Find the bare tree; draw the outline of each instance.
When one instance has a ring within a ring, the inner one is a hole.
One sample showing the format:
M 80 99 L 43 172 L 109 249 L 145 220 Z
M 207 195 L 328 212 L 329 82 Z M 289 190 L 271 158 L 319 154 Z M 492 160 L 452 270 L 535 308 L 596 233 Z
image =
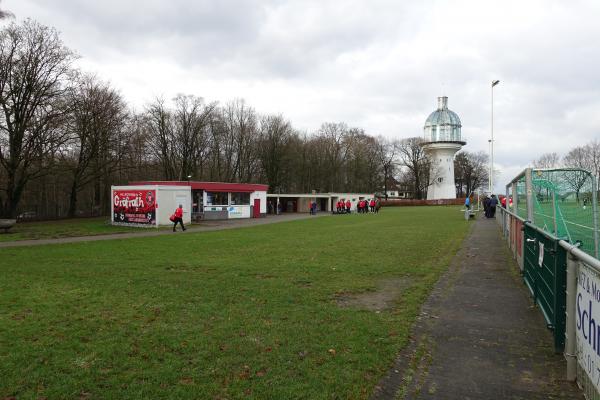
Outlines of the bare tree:
M 175 109 L 173 113 L 173 122 L 174 126 L 172 130 L 175 137 L 175 153 L 177 161 L 177 179 L 183 180 L 187 177 L 196 174 L 199 178 L 203 173 L 203 162 L 208 150 L 208 143 L 209 135 L 208 131 L 210 116 L 216 107 L 216 103 L 212 103 L 205 105 L 202 98 L 191 95 L 178 95 L 175 99 Z
M 342 174 L 343 169 L 346 162 L 352 141 L 357 133 L 356 130 L 352 130 L 344 123 L 323 123 L 317 134 L 320 139 L 326 162 L 327 175 L 324 176 L 323 189 L 334 191 L 339 186 L 344 185 Z
M 366 134 L 362 129 L 350 128 L 355 133 L 348 138 L 350 144 L 349 149 L 344 166 L 345 180 L 345 186 L 338 190 L 365 192 L 372 192 L 381 191 L 384 172 L 381 162 L 387 162 L 387 158 L 384 154 L 387 148 L 380 146 L 379 139 Z M 395 169 L 395 165 L 387 165 L 389 175 Z
M 177 175 L 176 149 L 175 136 L 173 131 L 172 112 L 166 107 L 164 99 L 158 98 L 146 108 L 146 121 L 150 139 L 150 147 L 154 153 L 160 165 L 164 179 L 169 180 L 175 180 Z
M 417 199 L 423 198 L 427 190 L 437 175 L 430 159 L 424 150 L 422 145 L 423 139 L 419 137 L 412 137 L 401 141 L 398 149 L 399 151 L 400 163 L 405 169 L 405 174 L 407 178 L 412 184 L 414 194 Z
M 380 136 L 377 139 L 377 153 L 380 165 L 383 172 L 383 182 L 384 194 L 387 201 L 388 195 L 388 183 L 394 175 L 400 146 L 400 142 L 393 140 L 395 141 L 388 140 Z
M 598 182 L 598 174 L 600 174 L 600 143 L 596 140 L 584 146 L 579 146 L 574 148 L 567 153 L 563 160 L 566 167 L 582 169 L 589 172 L 596 177 L 591 178 L 594 179 Z M 564 181 L 571 187 L 575 193 L 577 202 L 579 202 L 579 197 L 580 193 L 590 178 L 588 175 L 578 171 L 567 171 L 566 175 L 567 179 Z
M 2 109 L 0 116 L 0 165 L 5 169 L 7 177 L 6 187 L 2 189 L 5 194 L 5 200 L 0 199 L 0 213 L 6 216 L 14 217 L 24 189 L 28 181 L 49 171 L 47 163 L 58 148 L 63 144 L 67 137 L 61 126 L 61 122 L 64 118 L 68 110 L 64 97 L 74 55 L 61 41 L 56 31 L 31 20 L 27 20 L 19 25 L 13 23 L 0 32 L 0 105 Z
M 481 151 L 476 153 L 472 153 L 464 151 L 457 153 L 454 161 L 455 181 L 458 196 L 469 195 L 475 190 L 481 187 L 488 180 L 488 171 L 487 167 L 488 157 L 486 153 Z
M 251 181 L 259 161 L 256 156 L 256 148 L 255 144 L 258 137 L 258 125 L 256 112 L 243 101 L 245 100 L 237 99 L 225 105 L 223 112 L 224 116 L 224 130 L 226 146 L 226 159 L 230 173 L 229 180 L 245 182 Z
M 125 104 L 120 95 L 106 84 L 98 81 L 93 76 L 84 76 L 79 81 L 77 86 L 73 87 L 69 96 L 71 111 L 67 126 L 71 137 L 66 147 L 69 151 L 65 155 L 65 162 L 69 167 L 72 178 L 69 201 L 68 216 L 73 218 L 77 210 L 77 195 L 86 185 L 112 173 L 117 167 L 127 148 L 120 134 L 126 124 L 127 113 Z
M 536 160 L 532 161 L 535 168 L 556 168 L 560 166 L 560 157 L 555 151 L 550 153 L 545 153 Z
M 257 150 L 259 159 L 270 190 L 276 192 L 282 189 L 285 170 L 286 159 L 289 155 L 289 141 L 293 133 L 291 124 L 280 115 L 262 117 L 260 125 L 260 132 Z
M 180 95 L 173 99 L 175 107 L 171 110 L 162 98 L 157 99 L 147 107 L 145 119 L 150 133 L 150 144 L 161 167 L 164 179 L 171 180 L 183 180 L 190 176 L 200 177 L 204 174 L 203 169 L 209 148 L 211 120 L 212 115 L 216 107 L 216 102 L 205 105 L 202 98 L 191 95 Z

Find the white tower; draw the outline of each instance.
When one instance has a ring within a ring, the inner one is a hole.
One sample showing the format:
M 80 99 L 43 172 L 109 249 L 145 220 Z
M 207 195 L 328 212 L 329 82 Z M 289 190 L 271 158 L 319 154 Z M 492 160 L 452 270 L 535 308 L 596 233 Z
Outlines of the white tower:
M 424 130 L 424 139 L 423 148 L 430 157 L 431 161 L 430 174 L 433 183 L 428 187 L 427 200 L 446 199 L 452 199 L 456 198 L 456 190 L 454 176 L 454 155 L 467 143 L 461 139 L 461 123 L 457 114 L 447 108 L 448 97 L 438 97 L 438 109 L 429 115 L 425 123 Z

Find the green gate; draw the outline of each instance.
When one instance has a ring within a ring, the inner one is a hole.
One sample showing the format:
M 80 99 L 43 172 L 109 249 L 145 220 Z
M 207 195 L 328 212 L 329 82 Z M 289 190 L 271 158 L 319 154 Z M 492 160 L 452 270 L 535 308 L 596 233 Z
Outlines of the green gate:
M 525 231 L 524 262 L 524 280 L 532 294 L 535 302 L 540 308 L 546 320 L 548 328 L 553 330 L 555 352 L 562 352 L 564 348 L 566 293 L 566 252 L 558 243 L 558 239 L 554 239 L 527 223 L 523 226 Z

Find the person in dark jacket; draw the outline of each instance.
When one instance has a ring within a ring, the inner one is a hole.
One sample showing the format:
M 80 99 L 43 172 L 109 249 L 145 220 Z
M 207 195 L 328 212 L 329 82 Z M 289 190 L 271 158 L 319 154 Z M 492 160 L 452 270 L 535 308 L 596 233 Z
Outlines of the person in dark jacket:
M 489 209 L 490 199 L 486 196 L 485 198 L 484 196 L 483 202 L 484 214 L 486 218 L 489 218 Z
M 498 204 L 498 200 L 496 196 L 492 194 L 491 197 L 489 204 L 489 218 L 495 218 L 496 208 Z

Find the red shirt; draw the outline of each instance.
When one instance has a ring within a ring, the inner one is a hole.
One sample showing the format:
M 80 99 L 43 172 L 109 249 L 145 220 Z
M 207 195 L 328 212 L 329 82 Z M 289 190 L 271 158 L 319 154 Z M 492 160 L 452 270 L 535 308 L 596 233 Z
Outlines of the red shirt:
M 350 208 L 351 207 L 351 203 L 352 202 L 348 201 L 346 203 L 346 208 Z
M 370 202 L 370 207 L 375 207 L 375 202 L 376 201 L 372 200 Z
M 182 218 L 183 214 L 183 209 L 181 208 L 177 208 L 175 211 L 175 217 L 178 218 Z

